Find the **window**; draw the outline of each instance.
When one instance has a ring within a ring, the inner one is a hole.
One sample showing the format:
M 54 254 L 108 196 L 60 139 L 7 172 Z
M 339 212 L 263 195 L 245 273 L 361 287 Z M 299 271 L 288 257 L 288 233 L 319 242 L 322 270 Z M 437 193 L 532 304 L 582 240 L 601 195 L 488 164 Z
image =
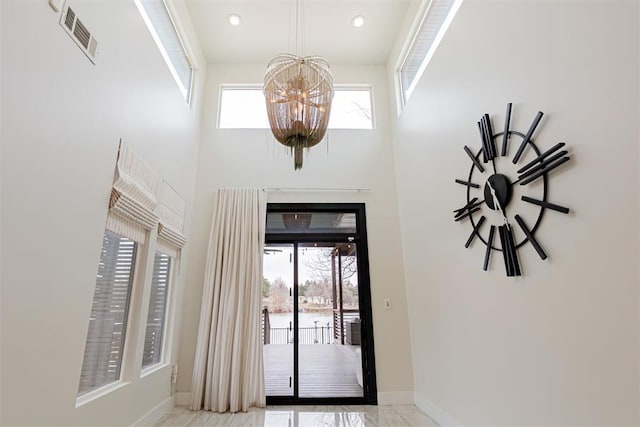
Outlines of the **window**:
M 238 128 L 269 129 L 269 124 L 266 110 L 265 97 L 261 88 L 253 87 L 252 88 L 246 87 L 242 88 L 238 87 L 221 87 L 220 100 L 219 128 Z
M 228 129 L 268 129 L 269 127 L 264 95 L 261 87 L 255 86 L 236 87 L 228 86 L 222 86 L 220 94 L 219 119 L 219 128 Z M 328 129 L 373 129 L 372 88 L 368 87 L 348 87 L 336 88 L 332 104 L 330 120 L 328 125 Z
M 331 108 L 331 115 L 328 126 L 329 129 L 373 129 L 372 102 L 372 93 L 371 88 L 365 88 L 361 89 L 336 89 Z
M 147 322 L 144 345 L 142 367 L 143 368 L 162 362 L 163 339 L 170 279 L 171 265 L 171 257 L 160 252 L 156 252 L 154 262 Z
M 416 32 L 414 33 L 412 41 L 404 56 L 398 72 L 401 100 L 402 106 L 405 105 L 444 35 L 448 28 L 463 0 L 431 0 L 428 5 L 421 22 Z
M 190 100 L 191 90 L 194 70 L 188 55 L 167 8 L 164 0 L 134 0 L 162 55 L 187 102 Z
M 127 325 L 127 317 L 132 285 L 137 245 L 134 241 L 107 230 L 104 235 L 97 276 L 84 355 L 78 394 L 82 395 L 108 384 L 119 380 Z

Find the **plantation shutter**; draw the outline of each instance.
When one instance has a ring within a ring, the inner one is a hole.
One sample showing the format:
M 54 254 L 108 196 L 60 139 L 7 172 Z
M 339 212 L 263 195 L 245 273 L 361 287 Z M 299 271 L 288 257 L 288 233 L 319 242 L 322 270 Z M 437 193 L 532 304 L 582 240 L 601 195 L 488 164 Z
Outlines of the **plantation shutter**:
M 84 355 L 78 394 L 81 395 L 119 379 L 127 321 L 128 308 L 131 292 L 136 252 L 136 242 L 107 230 L 104 235 L 97 276 Z
M 159 179 L 159 175 L 127 145 L 121 142 L 116 167 L 116 171 L 110 201 L 106 228 L 141 244 L 145 243 L 146 231 L 153 229 L 158 222 L 158 218 L 154 211 L 157 204 L 155 194 L 157 190 Z
M 158 363 L 162 361 L 162 355 L 164 331 L 164 327 L 166 318 L 171 269 L 171 257 L 160 252 L 156 252 L 154 261 L 151 288 L 149 306 L 143 352 L 142 368 Z
M 157 244 L 158 250 L 174 258 L 178 257 L 179 252 L 185 244 L 187 240 L 182 233 L 184 225 L 184 221 L 186 205 L 185 201 L 168 183 L 163 182 L 160 190 L 158 210 L 159 221 L 158 230 L 158 239 Z

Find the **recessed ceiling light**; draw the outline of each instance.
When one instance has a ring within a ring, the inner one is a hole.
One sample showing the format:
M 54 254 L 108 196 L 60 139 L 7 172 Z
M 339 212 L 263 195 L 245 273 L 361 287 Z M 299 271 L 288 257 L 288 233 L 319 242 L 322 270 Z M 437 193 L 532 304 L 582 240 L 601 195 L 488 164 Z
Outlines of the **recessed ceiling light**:
M 241 24 L 242 20 L 240 16 L 238 14 L 232 13 L 233 14 L 229 14 L 227 18 L 229 23 L 234 26 L 237 26 Z
M 363 26 L 364 24 L 364 17 L 361 15 L 357 15 L 359 16 L 355 16 L 351 21 L 353 26 L 358 28 Z

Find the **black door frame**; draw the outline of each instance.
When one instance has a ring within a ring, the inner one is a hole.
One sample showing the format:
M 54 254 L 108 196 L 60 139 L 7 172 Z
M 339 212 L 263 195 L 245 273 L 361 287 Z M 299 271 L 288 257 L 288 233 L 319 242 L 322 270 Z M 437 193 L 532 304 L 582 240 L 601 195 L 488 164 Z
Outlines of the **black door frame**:
M 306 404 L 310 405 L 323 404 L 332 405 L 365 404 L 377 405 L 377 391 L 374 346 L 374 340 L 371 301 L 371 294 L 367 238 L 365 207 L 365 203 L 267 203 L 267 213 L 286 213 L 290 212 L 307 213 L 354 213 L 356 217 L 356 233 L 267 233 L 265 237 L 265 243 L 288 243 L 294 245 L 294 290 L 293 294 L 294 324 L 294 396 L 267 396 L 267 404 Z M 363 397 L 299 397 L 298 389 L 298 294 L 297 253 L 298 243 L 326 242 L 335 243 L 348 242 L 356 244 L 358 279 L 359 306 L 361 321 L 361 339 L 363 385 Z

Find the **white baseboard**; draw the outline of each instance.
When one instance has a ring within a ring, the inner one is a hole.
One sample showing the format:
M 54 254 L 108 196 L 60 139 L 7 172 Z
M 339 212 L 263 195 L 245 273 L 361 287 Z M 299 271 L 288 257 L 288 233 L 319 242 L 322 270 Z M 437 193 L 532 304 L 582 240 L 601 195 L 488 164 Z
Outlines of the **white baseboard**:
M 414 391 L 403 391 L 401 392 L 378 392 L 378 405 L 391 405 L 414 404 Z M 177 392 L 175 398 L 176 396 L 175 406 L 189 406 L 191 403 L 191 392 Z
M 170 396 L 158 405 L 145 415 L 135 422 L 132 426 L 136 427 L 151 426 L 155 425 L 158 421 L 168 413 L 174 406 L 174 397 Z
M 414 391 L 402 391 L 400 392 L 378 392 L 377 396 L 379 405 L 395 405 L 414 404 Z
M 463 425 L 457 421 L 444 411 L 428 399 L 421 396 L 416 392 L 414 398 L 415 404 L 419 409 L 425 413 L 435 421 L 442 427 L 459 427 Z
M 177 392 L 176 395 L 176 406 L 189 406 L 191 403 L 191 392 Z

